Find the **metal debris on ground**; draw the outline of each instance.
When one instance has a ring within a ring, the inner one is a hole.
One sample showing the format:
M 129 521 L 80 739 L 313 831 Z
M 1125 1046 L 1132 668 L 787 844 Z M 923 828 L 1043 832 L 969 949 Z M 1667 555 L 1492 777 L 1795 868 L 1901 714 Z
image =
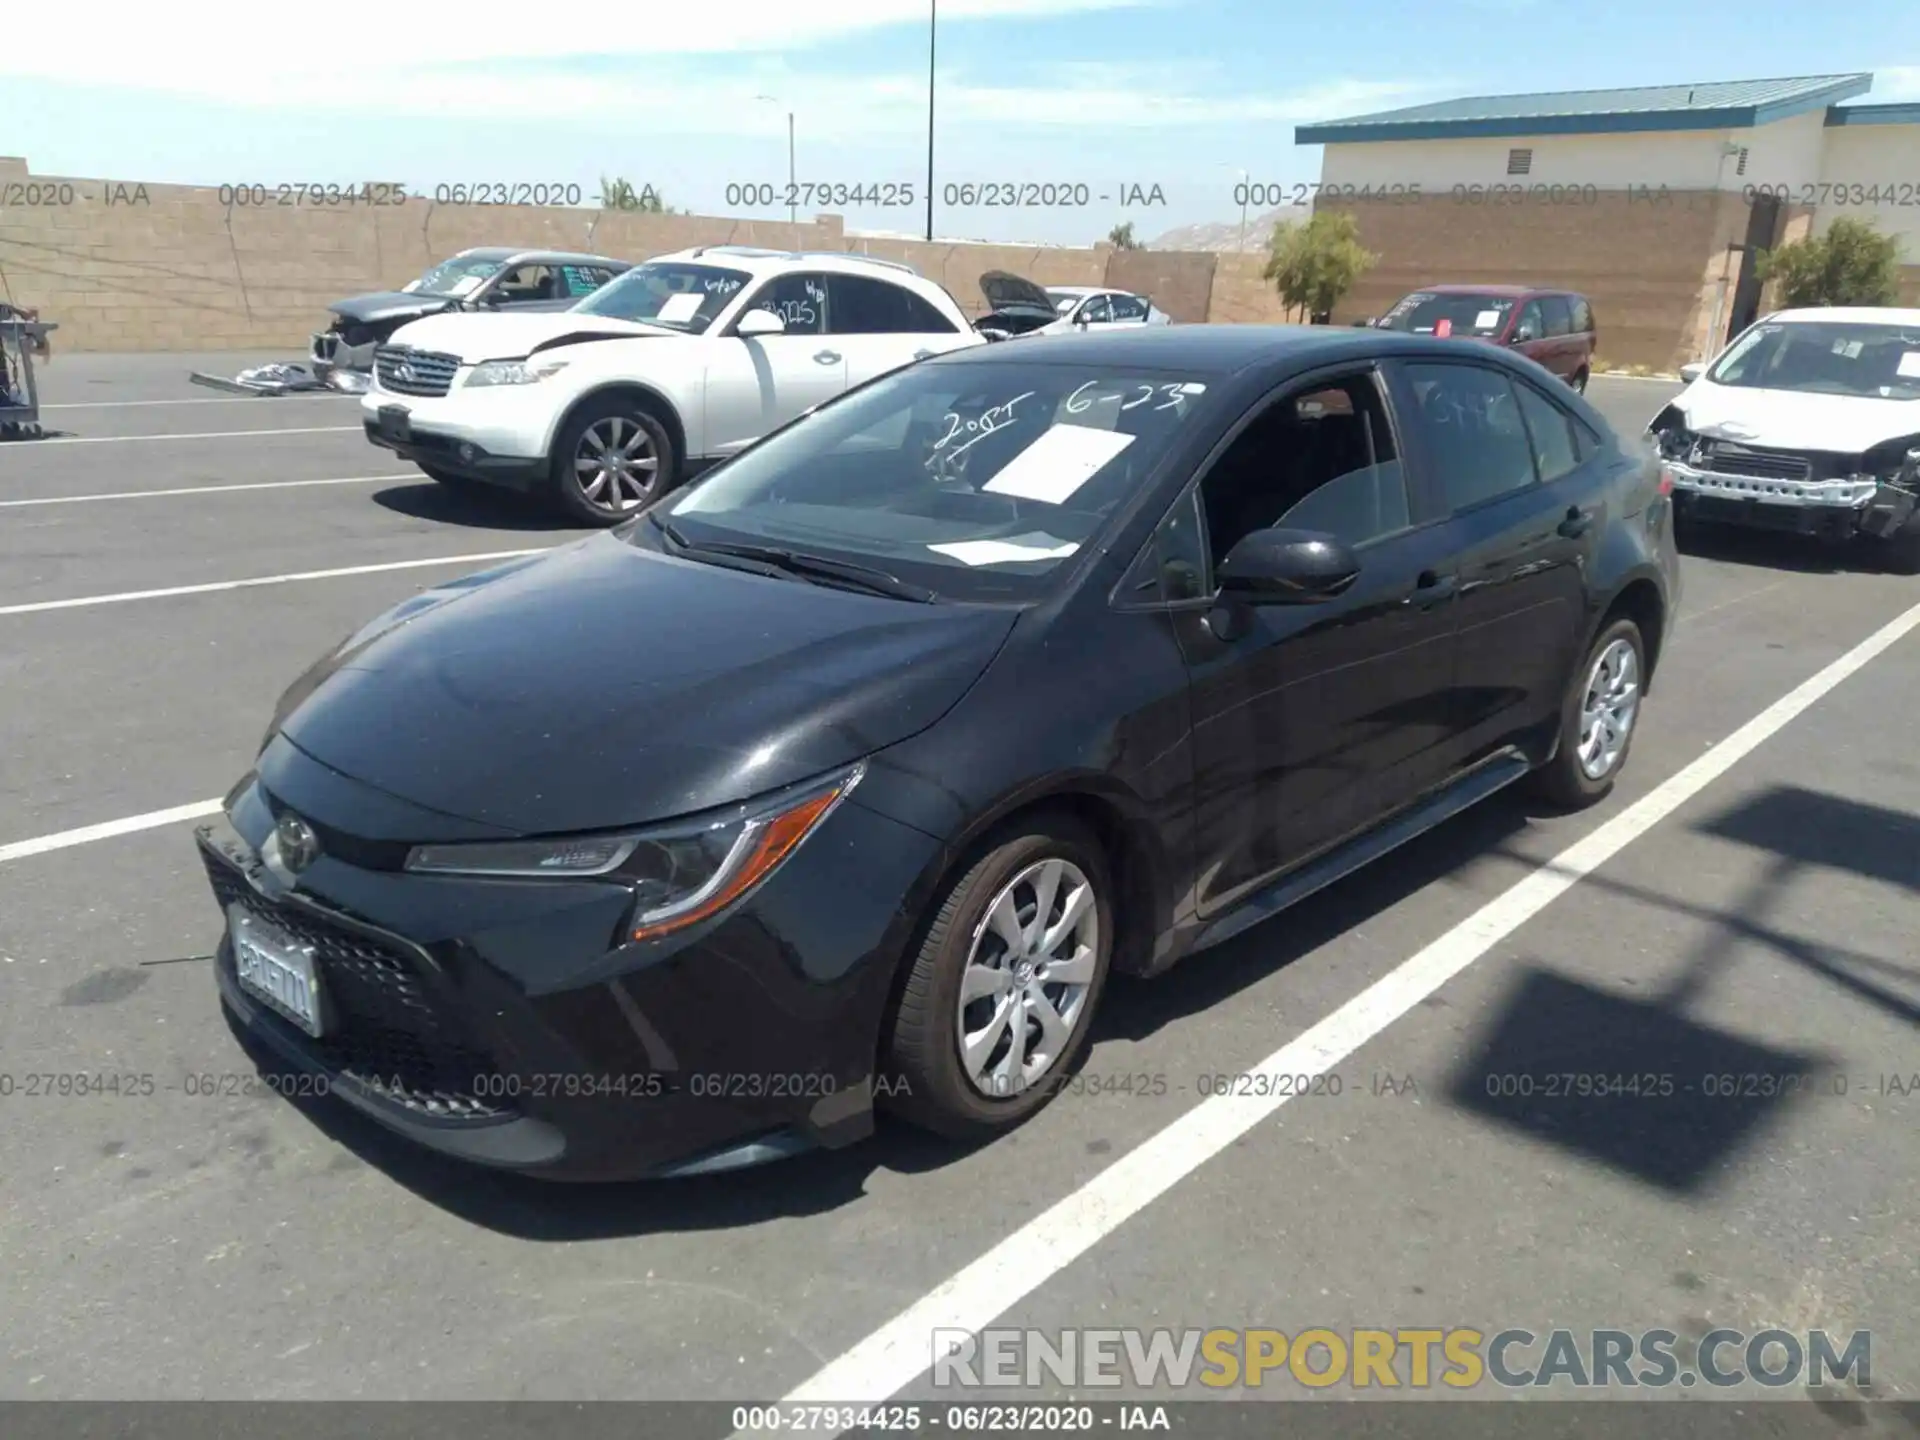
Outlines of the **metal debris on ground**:
M 238 394 L 266 396 L 327 391 L 350 394 L 363 394 L 369 389 L 370 377 L 362 372 L 327 366 L 324 372 L 298 363 L 272 363 L 242 370 L 230 379 L 201 372 L 192 372 L 190 378 L 193 383 Z

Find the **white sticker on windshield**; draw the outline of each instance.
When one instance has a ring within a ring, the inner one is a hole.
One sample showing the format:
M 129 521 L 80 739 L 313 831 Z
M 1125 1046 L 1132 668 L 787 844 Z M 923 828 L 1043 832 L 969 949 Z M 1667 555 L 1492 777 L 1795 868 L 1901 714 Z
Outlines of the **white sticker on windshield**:
M 1901 377 L 1914 378 L 1920 378 L 1920 349 L 1903 353 L 1898 363 L 1897 371 Z
M 980 488 L 987 492 L 1059 505 L 1071 497 L 1097 472 L 1136 440 L 1132 435 L 1066 423 L 1050 428 Z
M 455 297 L 462 297 L 478 289 L 486 277 L 470 275 L 463 277 L 453 284 L 446 293 Z
M 975 567 L 995 564 L 1028 562 L 1067 558 L 1079 549 L 1076 543 L 1062 541 L 1040 532 L 1032 532 L 1018 537 L 928 545 L 930 550 Z
M 1848 359 L 1858 359 L 1863 349 L 1863 342 L 1856 340 L 1841 340 L 1835 342 L 1832 348 L 1832 352 Z
M 1474 328 L 1479 329 L 1488 329 L 1497 327 L 1500 321 L 1500 312 L 1497 308 L 1478 312 L 1475 317 Z
M 694 319 L 706 297 L 699 292 L 683 292 L 671 295 L 663 302 L 655 318 L 662 323 L 682 323 Z

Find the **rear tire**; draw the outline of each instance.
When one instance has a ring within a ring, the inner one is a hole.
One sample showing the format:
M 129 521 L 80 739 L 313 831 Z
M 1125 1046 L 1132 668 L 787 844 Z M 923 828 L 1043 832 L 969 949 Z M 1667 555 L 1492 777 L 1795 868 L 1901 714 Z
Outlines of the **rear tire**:
M 922 1128 L 956 1139 L 987 1138 L 1013 1129 L 1042 1108 L 1079 1065 L 1090 1043 L 1092 1021 L 1109 970 L 1115 913 L 1108 865 L 1097 841 L 1084 825 L 1066 815 L 1028 816 L 941 892 L 933 917 L 910 966 L 887 1038 L 884 1069 L 890 1073 L 888 1107 Z
M 674 487 L 679 477 L 679 459 L 666 425 L 639 398 L 611 395 L 586 402 L 564 425 L 556 439 L 551 459 L 550 491 L 562 511 L 579 524 L 603 528 L 619 524 Z
M 1552 759 L 1533 773 L 1535 792 L 1565 809 L 1582 809 L 1607 797 L 1625 765 L 1642 706 L 1646 672 L 1644 639 L 1634 621 L 1622 617 L 1609 623 L 1597 636 L 1572 679 L 1564 699 L 1558 747 Z

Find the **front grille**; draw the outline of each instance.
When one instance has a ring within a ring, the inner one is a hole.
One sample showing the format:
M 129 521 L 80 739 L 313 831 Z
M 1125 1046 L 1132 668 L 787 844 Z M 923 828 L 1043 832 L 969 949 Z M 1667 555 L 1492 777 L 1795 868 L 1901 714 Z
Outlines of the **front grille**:
M 435 398 L 447 394 L 460 363 L 458 356 L 437 352 L 417 350 L 410 347 L 386 345 L 375 348 L 376 372 L 380 388 L 392 393 Z
M 1807 456 L 1784 451 L 1752 448 L 1723 441 L 1707 441 L 1702 444 L 1699 454 L 1701 468 L 1720 474 L 1804 483 L 1812 477 L 1812 464 Z
M 512 1113 L 483 1097 L 503 1087 L 490 1083 L 498 1074 L 492 1062 L 433 1001 L 419 975 L 416 959 L 397 947 L 294 906 L 266 899 L 223 863 L 207 855 L 204 863 L 221 908 L 237 903 L 313 948 L 320 985 L 337 1017 L 334 1032 L 316 1040 L 267 1012 L 267 1022 L 278 1025 L 329 1071 L 348 1076 L 396 1104 L 439 1119 L 487 1119 Z

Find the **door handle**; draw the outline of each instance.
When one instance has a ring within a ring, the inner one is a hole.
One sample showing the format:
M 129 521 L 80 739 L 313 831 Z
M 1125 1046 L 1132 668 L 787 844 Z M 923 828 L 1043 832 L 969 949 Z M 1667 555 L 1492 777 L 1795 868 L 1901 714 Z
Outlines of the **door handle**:
M 1415 592 L 1407 598 L 1405 603 L 1422 608 L 1429 608 L 1453 597 L 1459 588 L 1457 575 L 1440 575 L 1432 571 L 1424 571 L 1417 577 Z
M 1571 507 L 1557 528 L 1557 533 L 1566 538 L 1578 538 L 1583 535 L 1591 528 L 1593 521 L 1593 510 L 1576 507 Z
M 820 364 L 834 364 L 840 361 L 842 357 L 839 353 L 829 350 L 823 350 L 815 353 L 813 357 Z

